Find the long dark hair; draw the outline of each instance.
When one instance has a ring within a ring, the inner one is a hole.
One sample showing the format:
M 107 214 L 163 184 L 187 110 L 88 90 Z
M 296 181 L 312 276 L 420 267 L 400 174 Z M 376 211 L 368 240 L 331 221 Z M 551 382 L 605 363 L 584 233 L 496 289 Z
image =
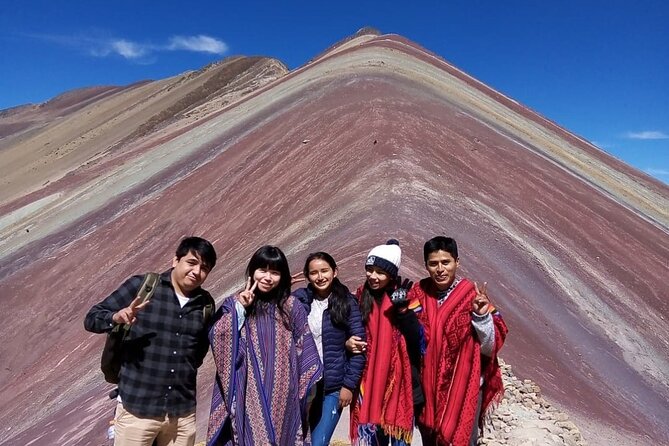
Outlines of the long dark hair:
M 384 288 L 379 290 L 373 290 L 370 288 L 367 279 L 365 282 L 360 300 L 360 309 L 363 322 L 366 324 L 372 311 L 375 299 L 381 299 L 384 293 L 390 295 L 396 285 L 396 278 L 392 278 Z
M 284 306 L 290 294 L 291 282 L 291 276 L 288 262 L 284 254 L 278 247 L 266 245 L 259 248 L 253 255 L 250 260 L 246 269 L 246 277 L 253 279 L 254 272 L 260 268 L 267 268 L 273 270 L 279 271 L 280 275 L 279 284 L 272 290 L 268 293 L 262 293 L 255 289 L 256 298 L 246 311 L 249 316 L 255 314 L 257 310 L 273 302 L 276 305 L 282 320 L 287 329 L 291 329 L 290 324 L 290 318 L 288 312 Z
M 334 277 L 331 287 L 331 295 L 328 304 L 328 308 L 331 320 L 334 325 L 347 325 L 350 313 L 349 290 L 337 277 Z M 309 265 L 312 260 L 323 260 L 330 266 L 333 272 L 337 270 L 337 266 L 333 257 L 329 254 L 325 252 L 316 252 L 308 255 L 304 267 L 303 271 L 305 278 L 309 279 Z

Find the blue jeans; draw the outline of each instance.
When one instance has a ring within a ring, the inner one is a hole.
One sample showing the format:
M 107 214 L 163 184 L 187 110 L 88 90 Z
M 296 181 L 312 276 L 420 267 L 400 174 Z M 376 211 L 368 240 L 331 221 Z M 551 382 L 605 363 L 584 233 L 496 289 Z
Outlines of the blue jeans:
M 312 442 L 312 446 L 328 446 L 341 415 L 342 410 L 339 406 L 339 391 L 335 391 L 324 396 L 322 401 L 320 418 L 313 428 L 311 434 Z

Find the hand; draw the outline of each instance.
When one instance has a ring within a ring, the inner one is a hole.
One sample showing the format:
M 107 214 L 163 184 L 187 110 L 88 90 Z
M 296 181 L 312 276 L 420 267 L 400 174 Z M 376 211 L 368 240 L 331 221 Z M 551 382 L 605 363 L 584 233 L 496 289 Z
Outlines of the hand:
M 306 280 L 302 271 L 297 273 L 291 275 L 291 286 L 297 283 L 303 282 Z
M 490 308 L 490 301 L 487 295 L 487 282 L 483 282 L 483 283 L 480 289 L 475 281 L 476 295 L 472 303 L 472 311 L 477 314 L 481 316 L 487 314 Z
M 396 309 L 400 310 L 404 309 L 408 306 L 409 302 L 407 295 L 413 284 L 413 281 L 406 279 L 402 282 L 401 275 L 396 278 L 397 287 L 390 297 L 391 301 Z
M 254 292 L 259 282 L 254 282 L 252 285 L 252 279 L 249 277 L 247 280 L 246 285 L 244 290 L 240 292 L 237 296 L 237 300 L 241 303 L 244 308 L 248 308 L 253 302 L 255 298 Z
M 365 352 L 367 344 L 364 340 L 363 342 L 360 337 L 356 336 L 352 336 L 346 341 L 345 345 L 347 350 L 352 353 L 357 354 Z
M 136 314 L 144 308 L 150 301 L 148 300 L 140 304 L 141 299 L 140 297 L 136 297 L 129 306 L 122 309 L 112 315 L 112 319 L 114 323 L 119 324 L 125 324 L 129 325 L 133 324 L 136 320 Z
M 339 398 L 339 408 L 343 408 L 349 406 L 351 403 L 353 395 L 351 391 L 351 390 L 348 389 L 344 387 L 342 387 L 340 391 Z

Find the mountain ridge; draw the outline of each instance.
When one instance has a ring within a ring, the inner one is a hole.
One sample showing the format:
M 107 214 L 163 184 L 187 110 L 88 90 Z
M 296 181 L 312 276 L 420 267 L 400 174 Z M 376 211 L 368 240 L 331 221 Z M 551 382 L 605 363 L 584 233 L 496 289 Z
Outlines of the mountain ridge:
M 400 239 L 403 249 L 402 275 L 418 278 L 424 275 L 420 247 L 426 239 L 443 231 L 459 240 L 464 274 L 490 282 L 492 295 L 512 329 L 502 354 L 521 376 L 531 377 L 576 420 L 593 419 L 583 435 L 594 445 L 597 431 L 612 425 L 630 433 L 630 439 L 652 431 L 660 442 L 669 436 L 662 422 L 666 409 L 669 334 L 656 328 L 669 316 L 663 282 L 669 251 L 666 229 L 669 189 L 595 149 L 563 129 L 507 98 L 473 87 L 446 69 L 459 70 L 400 36 L 361 34 L 289 73 L 268 65 L 259 84 L 250 71 L 234 89 L 229 104 L 213 101 L 198 119 L 184 116 L 107 152 L 103 149 L 130 133 L 112 130 L 95 140 L 106 144 L 74 145 L 72 162 L 63 167 L 53 162 L 42 177 L 26 175 L 33 194 L 11 183 L 17 192 L 0 194 L 0 259 L 0 284 L 10 292 L 2 297 L 8 310 L 0 318 L 0 334 L 9 341 L 0 346 L 0 356 L 9 359 L 0 376 L 0 424 L 16 428 L 11 434 L 0 432 L 0 440 L 27 438 L 46 422 L 63 439 L 76 430 L 88 442 L 103 432 L 105 400 L 97 363 L 102 337 L 84 333 L 80 322 L 86 310 L 130 274 L 166 268 L 173 244 L 183 235 L 196 234 L 212 239 L 224 266 L 214 271 L 207 286 L 219 297 L 240 287 L 247 256 L 260 244 L 275 243 L 285 249 L 294 270 L 308 252 L 326 247 L 339 261 L 342 279 L 353 287 L 361 282 L 362 263 L 369 248 L 392 236 Z M 187 75 L 134 87 L 130 101 L 116 96 L 110 108 L 126 116 L 141 100 Z M 36 138 L 43 141 L 89 129 L 86 122 L 60 121 Z M 199 432 L 205 419 L 213 369 L 208 361 L 200 373 Z M 4 160 L 25 145 L 0 147 L 1 170 L 9 168 Z M 40 342 L 40 337 L 57 331 L 59 341 Z M 34 390 L 42 410 L 27 404 Z M 42 152 L 33 148 L 33 162 L 44 161 Z M 37 381 L 31 386 L 24 382 L 29 375 Z

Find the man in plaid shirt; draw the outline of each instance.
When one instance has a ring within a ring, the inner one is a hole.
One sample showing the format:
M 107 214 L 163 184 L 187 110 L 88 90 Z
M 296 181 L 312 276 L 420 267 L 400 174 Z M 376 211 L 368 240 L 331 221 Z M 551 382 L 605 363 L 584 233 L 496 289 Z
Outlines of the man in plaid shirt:
M 136 297 L 144 276 L 140 275 L 129 278 L 115 291 L 101 302 L 93 306 L 86 316 L 84 323 L 86 330 L 96 333 L 108 333 L 116 324 L 132 324 L 129 340 L 124 343 L 123 358 L 118 386 L 120 399 L 115 414 L 115 445 L 151 446 L 155 439 L 159 446 L 171 446 L 194 445 L 196 432 L 195 418 L 197 369 L 201 365 L 209 347 L 208 332 L 211 322 L 204 319 L 204 309 L 208 304 L 212 310 L 215 304 L 211 295 L 200 287 L 217 261 L 216 253 L 210 242 L 198 237 L 188 237 L 181 241 L 172 262 L 172 268 L 162 273 L 152 298 L 141 305 Z

